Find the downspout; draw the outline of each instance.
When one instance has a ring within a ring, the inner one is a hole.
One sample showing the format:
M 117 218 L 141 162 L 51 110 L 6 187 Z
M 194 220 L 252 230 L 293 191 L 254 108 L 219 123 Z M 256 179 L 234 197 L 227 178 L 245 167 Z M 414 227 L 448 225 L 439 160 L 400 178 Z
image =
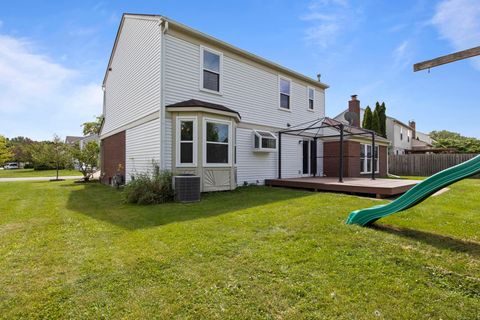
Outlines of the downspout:
M 165 104 L 165 39 L 165 35 L 168 30 L 168 21 L 163 18 L 160 18 L 160 25 L 161 49 L 161 55 L 160 59 L 161 67 L 160 65 L 161 72 L 160 76 L 161 78 L 160 99 L 160 162 L 160 166 L 162 170 L 170 169 L 172 168 L 166 168 L 165 153 L 165 143 L 164 138 L 166 135 L 166 131 L 165 127 L 166 123 L 165 115 L 166 117 Z

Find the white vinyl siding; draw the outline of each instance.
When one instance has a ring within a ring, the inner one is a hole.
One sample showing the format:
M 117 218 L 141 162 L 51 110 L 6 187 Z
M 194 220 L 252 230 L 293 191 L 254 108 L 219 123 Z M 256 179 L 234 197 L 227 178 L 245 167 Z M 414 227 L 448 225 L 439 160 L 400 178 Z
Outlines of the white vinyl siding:
M 124 22 L 113 58 L 111 66 L 105 85 L 106 94 L 105 99 L 105 121 L 102 131 L 103 135 L 135 120 L 150 114 L 160 109 L 160 76 L 161 38 L 158 20 L 139 19 L 126 17 Z
M 157 119 L 127 130 L 126 131 L 126 178 L 127 182 L 131 179 L 131 175 L 138 173 L 152 172 L 153 168 L 152 162 L 153 162 L 160 166 L 160 123 L 159 119 Z
M 253 132 L 251 129 L 237 128 L 236 133 L 237 157 L 237 183 L 239 186 L 244 184 L 244 182 L 250 183 L 258 183 L 263 185 L 265 179 L 272 179 L 277 177 L 277 158 L 278 152 L 264 153 L 253 152 L 252 144 Z
M 172 145 L 173 141 L 172 136 L 172 121 L 170 118 L 166 118 L 168 119 L 165 119 L 165 135 L 163 140 L 164 146 L 163 150 L 164 154 L 163 153 L 165 164 L 165 168 L 169 170 L 172 170 Z
M 294 78 L 290 78 L 291 82 L 291 94 L 290 99 L 291 113 L 283 112 L 278 109 L 279 103 L 278 74 L 263 67 L 240 60 L 226 51 L 223 52 L 222 89 L 222 95 L 213 94 L 199 90 L 200 76 L 200 64 L 201 46 L 173 36 L 167 33 L 165 37 L 166 54 L 165 59 L 165 101 L 167 105 L 191 99 L 197 99 L 223 105 L 240 113 L 243 122 L 280 128 L 286 128 L 287 123 L 296 124 L 304 122 L 314 118 L 324 116 L 324 90 L 316 87 L 315 96 L 315 105 L 314 112 L 308 111 L 305 106 L 307 99 L 307 84 L 299 82 Z

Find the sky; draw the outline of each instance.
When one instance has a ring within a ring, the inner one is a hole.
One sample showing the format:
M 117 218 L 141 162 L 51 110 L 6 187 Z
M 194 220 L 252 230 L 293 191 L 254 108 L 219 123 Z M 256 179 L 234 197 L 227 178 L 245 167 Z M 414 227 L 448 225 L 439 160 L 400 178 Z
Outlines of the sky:
M 340 0 L 286 1 L 152 1 L 26 1 L 1 1 L 0 8 L 0 134 L 8 137 L 25 136 L 38 140 L 51 139 L 53 135 L 81 135 L 81 124 L 102 113 L 102 96 L 101 85 L 122 12 L 161 14 L 248 51 L 314 78 L 320 72 L 322 81 L 330 86 L 326 93 L 326 114 L 332 118 L 346 108 L 350 95 L 357 94 L 363 108 L 383 100 L 387 107 L 387 114 L 404 122 L 415 119 L 418 131 L 427 132 L 445 129 L 480 138 L 480 58 L 473 58 L 414 73 L 411 68 L 414 63 L 480 45 L 480 0 L 404 1 Z

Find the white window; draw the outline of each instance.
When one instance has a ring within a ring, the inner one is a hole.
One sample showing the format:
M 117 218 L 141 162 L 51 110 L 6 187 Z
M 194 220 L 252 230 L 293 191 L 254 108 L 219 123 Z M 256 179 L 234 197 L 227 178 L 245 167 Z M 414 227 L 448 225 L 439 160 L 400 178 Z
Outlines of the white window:
M 291 85 L 291 81 L 285 78 L 279 78 L 279 107 L 284 110 L 290 110 L 290 99 Z
M 407 142 L 410 142 L 411 132 L 410 130 L 407 130 Z
M 403 129 L 404 128 L 400 127 L 400 140 L 403 140 Z
M 231 122 L 222 120 L 212 119 L 208 119 L 204 118 L 204 139 L 203 158 L 204 166 L 216 166 L 220 167 L 225 166 L 231 166 L 231 160 L 232 138 Z
M 217 93 L 221 93 L 222 85 L 222 73 L 223 57 L 222 53 L 217 52 L 213 50 L 203 47 L 201 47 L 201 75 L 200 88 L 207 91 Z
M 308 110 L 314 110 L 315 94 L 315 90 L 313 88 L 309 87 L 307 88 L 308 94 Z
M 275 135 L 268 131 L 254 130 L 254 134 L 253 147 L 254 151 L 261 152 L 272 152 L 277 150 L 277 139 Z
M 360 146 L 360 172 L 363 173 L 371 173 L 372 171 L 372 145 L 362 144 Z M 379 146 L 375 146 L 375 173 L 379 173 L 379 161 L 378 157 L 379 153 Z
M 196 117 L 177 117 L 176 126 L 176 167 L 192 167 L 197 165 L 197 122 Z

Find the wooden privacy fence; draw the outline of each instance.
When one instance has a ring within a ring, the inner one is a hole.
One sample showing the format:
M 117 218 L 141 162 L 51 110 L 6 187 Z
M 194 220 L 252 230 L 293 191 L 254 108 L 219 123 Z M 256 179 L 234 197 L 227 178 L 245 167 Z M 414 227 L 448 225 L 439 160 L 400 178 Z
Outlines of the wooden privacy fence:
M 389 173 L 396 175 L 407 176 L 429 176 L 443 170 L 461 163 L 473 158 L 478 154 L 408 154 L 406 155 L 389 155 Z

